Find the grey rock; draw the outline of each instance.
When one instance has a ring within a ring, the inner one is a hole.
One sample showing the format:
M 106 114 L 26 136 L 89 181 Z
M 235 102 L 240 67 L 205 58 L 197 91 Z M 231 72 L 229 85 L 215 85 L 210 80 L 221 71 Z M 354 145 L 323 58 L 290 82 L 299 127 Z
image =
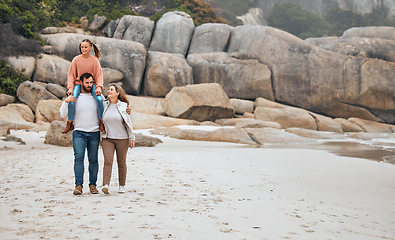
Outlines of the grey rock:
M 56 84 L 66 86 L 67 78 L 69 70 L 71 63 L 66 60 L 54 55 L 43 54 L 37 61 L 36 69 L 34 73 L 33 80 L 43 82 Z
M 69 132 L 65 134 L 61 133 L 65 127 L 66 123 L 62 121 L 55 121 L 51 122 L 50 127 L 45 136 L 45 140 L 44 143 L 47 144 L 60 146 L 65 147 L 70 147 L 73 145 L 72 140 L 72 131 Z
M 185 56 L 189 47 L 190 42 L 194 31 L 194 24 L 192 19 L 187 13 L 175 11 L 166 13 L 161 17 L 156 24 L 151 43 L 149 51 L 156 51 L 181 54 Z
M 92 31 L 96 31 L 102 28 L 103 27 L 106 20 L 106 16 L 98 16 L 96 13 L 94 17 L 94 18 L 89 24 L 88 29 Z
M 393 27 L 386 27 L 382 26 L 380 27 L 360 27 L 352 28 L 347 30 L 343 33 L 343 37 L 348 38 L 352 37 L 365 38 L 379 38 L 383 39 L 392 40 L 392 42 L 395 38 L 395 28 Z M 394 2 L 394 6 L 395 8 L 395 4 Z
M 4 94 L 0 94 L 0 107 L 5 106 L 11 103 L 15 102 L 15 97 L 10 95 Z
M 115 32 L 117 27 L 120 20 L 121 19 L 116 19 L 118 20 L 111 20 L 103 29 L 103 34 L 107 37 L 112 38 Z
M 47 83 L 49 84 L 46 84 L 45 89 L 47 90 L 54 95 L 59 98 L 62 98 L 66 96 L 66 91 L 68 90 L 64 87 L 60 85 L 51 83 Z
M 234 111 L 229 102 L 229 99 L 221 86 L 215 83 L 203 84 L 189 85 L 182 87 L 175 87 L 167 94 L 165 98 L 167 106 L 166 112 L 169 116 L 200 121 L 213 121 L 222 118 L 230 118 L 234 116 Z
M 381 60 L 347 56 L 318 48 L 288 33 L 269 27 L 240 26 L 233 30 L 228 52 L 232 56 L 242 59 L 256 59 L 270 68 L 272 72 L 273 91 L 275 101 L 306 109 L 326 116 L 348 118 L 353 116 L 375 121 L 385 121 L 389 123 L 395 122 L 395 116 L 391 115 L 395 109 L 394 92 L 389 90 L 393 84 L 395 69 L 395 64 Z
M 241 115 L 247 112 L 249 113 L 253 113 L 254 111 L 254 103 L 253 101 L 240 99 L 231 98 L 230 101 L 230 103 L 235 111 L 236 114 L 241 114 Z
M 264 64 L 260 63 L 256 60 L 242 60 L 230 57 L 225 53 L 205 53 L 203 54 L 190 54 L 187 59 L 193 70 L 193 79 L 195 84 L 206 83 L 217 83 L 221 85 L 226 93 L 231 98 L 250 99 L 254 99 L 258 97 L 264 97 L 268 99 L 274 99 L 273 94 L 270 69 Z
M 144 82 L 144 91 L 146 95 L 157 97 L 165 97 L 170 91 L 173 87 L 178 86 L 183 86 L 188 85 L 193 83 L 193 79 L 192 68 L 188 64 L 186 60 L 183 55 L 179 54 L 174 54 L 150 51 L 148 54 L 147 64 Z
M 30 78 L 32 77 L 35 67 L 36 60 L 34 57 L 24 56 L 19 56 L 17 57 L 11 56 L 6 58 L 6 62 L 13 68 L 22 73 L 27 77 Z
M 146 17 L 138 16 L 124 15 L 120 20 L 114 33 L 113 37 L 115 38 L 133 41 L 143 44 L 146 49 L 149 47 L 155 23 Z
M 39 85 L 29 81 L 26 81 L 21 84 L 20 85 L 17 90 L 17 96 L 20 101 L 26 104 L 34 111 L 36 110 L 37 105 L 40 100 L 53 99 L 58 99 L 57 97 L 48 91 L 43 87 Z
M 154 147 L 158 144 L 163 142 L 158 138 L 144 135 L 140 133 L 139 133 L 135 135 L 135 146 L 138 147 Z
M 188 54 L 201 53 L 221 52 L 225 52 L 229 39 L 231 31 L 234 28 L 225 24 L 211 23 L 207 23 L 199 26 L 195 29 L 192 39 Z

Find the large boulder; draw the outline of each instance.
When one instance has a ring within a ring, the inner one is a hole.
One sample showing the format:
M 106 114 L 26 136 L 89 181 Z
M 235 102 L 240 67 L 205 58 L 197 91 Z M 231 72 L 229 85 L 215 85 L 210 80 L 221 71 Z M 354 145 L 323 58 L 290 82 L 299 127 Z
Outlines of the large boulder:
M 192 128 L 188 129 L 176 127 L 171 127 L 169 128 L 160 128 L 152 130 L 151 129 L 151 133 L 156 134 L 163 135 L 174 138 L 186 140 L 203 141 L 225 142 L 236 143 L 249 144 L 254 145 L 256 144 L 244 130 L 239 128 L 233 128 L 215 127 L 211 130 L 201 130 Z
M 209 84 L 202 84 L 190 85 L 182 87 L 175 87 L 167 94 L 165 98 L 167 106 L 166 113 L 170 116 L 179 118 L 192 119 L 198 121 L 213 121 L 220 118 L 229 118 L 234 116 L 234 111 L 230 103 L 228 98 L 221 85 L 214 83 Z
M 120 19 L 113 36 L 115 38 L 133 41 L 143 44 L 146 49 L 148 49 L 151 39 L 153 30 L 155 25 L 154 21 L 153 21 L 146 17 L 139 16 L 125 15 Z
M 185 56 L 189 47 L 192 36 L 195 28 L 192 18 L 187 13 L 176 11 L 166 13 L 161 17 L 157 23 L 154 31 L 153 36 L 149 50 L 156 51 L 181 54 Z
M 34 127 L 35 126 L 34 121 L 34 115 L 32 111 L 28 106 L 24 104 L 20 104 L 12 103 L 13 104 L 9 104 L 6 106 L 0 107 L 0 126 L 5 127 L 7 127 L 11 129 L 29 129 Z
M 282 128 L 289 128 L 293 127 L 304 128 L 313 130 L 317 130 L 317 126 L 315 121 L 313 117 L 309 113 L 307 110 L 291 107 L 283 108 L 257 107 L 254 113 L 256 119 L 266 121 L 272 122 L 276 122 L 280 124 Z
M 221 52 L 225 52 L 229 39 L 231 31 L 234 28 L 226 24 L 212 23 L 208 23 L 198 26 L 195 30 L 192 39 L 188 54 L 201 53 Z
M 347 38 L 351 37 L 368 38 L 379 38 L 383 39 L 394 40 L 395 38 L 395 28 L 393 27 L 389 27 L 381 26 L 379 27 L 359 27 L 351 28 L 347 30 L 343 33 L 343 37 L 347 37 Z
M 163 116 L 159 115 L 155 115 L 147 113 L 136 112 L 132 112 L 131 115 L 131 119 L 133 124 L 133 128 L 136 129 L 148 129 L 164 127 L 168 127 L 180 125 L 194 125 L 198 124 L 196 121 L 192 120 L 182 119 Z
M 362 128 L 365 132 L 378 133 L 390 133 L 395 132 L 395 127 L 394 125 L 384 124 L 372 121 L 365 120 L 365 119 L 354 118 L 350 118 L 347 120 L 355 124 L 356 124 Z
M 13 68 L 17 70 L 27 77 L 30 78 L 32 77 L 35 67 L 36 60 L 34 57 L 26 56 L 17 56 L 19 57 L 14 56 L 10 56 L 6 58 L 6 62 Z
M 104 68 L 111 68 L 119 71 L 123 73 L 124 77 L 122 81 L 125 92 L 129 94 L 137 94 L 140 92 L 140 88 L 145 68 L 146 58 L 146 51 L 143 45 L 140 43 L 112 38 L 89 36 L 89 39 L 95 43 L 103 55 L 100 59 L 101 66 Z M 70 61 L 79 54 L 78 47 L 82 40 L 87 38 L 87 35 L 73 34 L 52 34 L 41 36 L 47 44 L 54 46 L 55 52 L 58 55 Z
M 160 143 L 164 143 L 158 138 L 144 135 L 140 133 L 137 134 L 135 134 L 135 146 L 138 147 L 153 147 Z
M 94 17 L 94 18 L 89 24 L 88 29 L 92 31 L 96 31 L 103 27 L 106 20 L 106 16 L 98 16 L 96 13 Z
M 310 112 L 310 114 L 314 119 L 316 122 L 318 132 L 319 131 L 327 131 L 332 132 L 343 133 L 343 129 L 341 124 L 333 119 L 322 115 Z
M 360 126 L 347 120 L 348 119 L 339 118 L 335 118 L 334 121 L 336 121 L 341 125 L 343 132 L 364 132 L 364 129 L 360 127 Z
M 70 68 L 71 63 L 66 60 L 54 55 L 43 54 L 37 61 L 36 68 L 34 73 L 33 80 L 43 82 L 56 84 L 66 86 L 68 73 Z
M 49 83 L 45 85 L 45 89 L 47 90 L 51 93 L 59 98 L 62 98 L 66 96 L 66 91 L 67 91 L 66 87 L 61 86 L 61 85 L 50 83 Z
M 9 104 L 14 102 L 15 101 L 15 97 L 10 95 L 4 94 L 0 94 L 0 107 L 5 106 Z
M 161 52 L 149 51 L 145 76 L 144 83 L 144 91 L 146 95 L 157 97 L 164 97 L 173 87 L 178 86 L 183 86 L 193 84 L 193 80 L 192 69 L 188 64 L 186 60 L 183 55 L 179 54 L 175 54 L 165 53 Z
M 254 99 L 258 97 L 264 97 L 272 100 L 274 99 L 273 94 L 270 69 L 265 65 L 260 63 L 256 60 L 241 60 L 229 57 L 227 53 L 205 53 L 201 54 L 192 54 L 188 55 L 187 59 L 193 70 L 193 79 L 195 84 L 206 83 L 218 83 L 223 87 L 227 95 L 232 98 L 250 99 Z
M 305 39 L 309 43 L 324 49 L 343 54 L 354 56 L 359 56 L 369 58 L 376 58 L 381 59 L 386 61 L 395 62 L 395 42 L 392 40 L 376 38 L 369 38 L 351 37 L 347 38 L 343 37 L 326 37 L 322 38 L 317 38 Z
M 248 113 L 253 113 L 254 111 L 254 102 L 249 100 L 245 100 L 241 99 L 231 98 L 230 100 L 230 104 L 231 104 L 236 114 L 238 114 L 242 115 L 247 112 Z
M 391 90 L 395 80 L 395 64 L 377 59 L 369 59 L 358 57 L 351 57 L 346 55 L 328 51 L 314 46 L 288 33 L 274 28 L 262 26 L 238 26 L 233 29 L 228 51 L 230 55 L 240 59 L 256 59 L 261 63 L 269 66 L 272 72 L 273 91 L 275 101 L 281 102 L 306 109 L 328 116 L 348 118 L 352 116 L 375 121 L 395 122 L 395 116 L 390 114 L 395 110 L 394 91 Z
M 117 27 L 120 20 L 121 19 L 116 19 L 118 20 L 112 20 L 104 27 L 102 31 L 105 36 L 111 38 L 112 38 L 115 32 Z
M 40 100 L 55 99 L 57 100 L 58 98 L 43 87 L 38 84 L 29 81 L 25 81 L 18 87 L 17 94 L 18 99 L 29 106 L 33 111 L 35 111 L 37 107 L 37 105 Z
M 36 123 L 45 122 L 62 121 L 64 121 L 63 120 L 60 115 L 60 111 L 59 110 L 62 104 L 62 100 L 41 100 L 38 104 L 35 113 Z
M 137 96 L 127 95 L 127 97 L 129 101 L 129 105 L 132 111 L 135 112 L 150 114 L 159 115 L 165 115 L 165 111 L 164 106 L 165 108 L 164 98 L 147 97 L 141 96 Z
M 55 121 L 51 122 L 50 127 L 45 136 L 45 140 L 44 143 L 47 144 L 56 145 L 58 146 L 69 147 L 73 146 L 72 139 L 72 131 L 69 132 L 65 134 L 61 133 L 63 130 L 65 126 L 65 122 L 61 121 Z

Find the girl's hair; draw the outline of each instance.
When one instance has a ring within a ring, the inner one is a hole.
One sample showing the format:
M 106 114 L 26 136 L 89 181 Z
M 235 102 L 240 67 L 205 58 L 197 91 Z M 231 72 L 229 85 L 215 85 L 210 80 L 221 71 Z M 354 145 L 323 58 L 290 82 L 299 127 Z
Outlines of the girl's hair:
M 127 103 L 129 106 L 129 102 L 124 91 L 122 87 L 118 85 L 113 83 L 114 84 L 110 84 L 109 87 L 109 89 L 112 85 L 115 89 L 117 93 L 118 92 L 119 93 L 118 98 L 120 100 Z
M 84 39 L 79 45 L 79 53 L 82 54 L 81 48 L 81 44 L 82 42 L 86 42 L 91 43 L 89 44 L 93 47 L 95 54 L 95 55 L 99 60 L 101 56 L 101 53 L 97 46 L 90 40 L 88 39 Z

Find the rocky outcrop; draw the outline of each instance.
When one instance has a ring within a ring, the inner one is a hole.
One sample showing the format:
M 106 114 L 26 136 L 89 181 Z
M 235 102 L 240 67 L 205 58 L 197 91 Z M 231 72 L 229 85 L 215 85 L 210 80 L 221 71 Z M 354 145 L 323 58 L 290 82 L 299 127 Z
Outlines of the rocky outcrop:
M 231 98 L 230 100 L 230 104 L 231 104 L 236 114 L 238 114 L 242 115 L 247 112 L 248 113 L 253 113 L 254 111 L 254 102 L 252 101 L 240 99 Z
M 395 64 L 375 59 L 356 58 L 323 50 L 313 46 L 290 34 L 270 27 L 262 27 L 240 26 L 233 30 L 229 48 L 229 55 L 242 59 L 256 59 L 261 63 L 269 66 L 272 72 L 272 82 L 275 101 L 284 103 L 306 109 L 318 113 L 333 117 L 349 118 L 353 116 L 376 121 L 395 122 L 395 117 L 389 113 L 395 111 L 395 103 L 393 99 L 393 94 L 388 91 L 393 85 L 393 76 Z
M 146 51 L 144 47 L 141 43 L 111 38 L 90 36 L 89 39 L 93 41 L 99 48 L 102 54 L 100 61 L 102 67 L 106 69 L 106 67 L 120 71 L 124 76 L 123 81 L 123 87 L 128 94 L 139 94 L 146 61 Z M 70 61 L 79 54 L 78 49 L 80 42 L 87 37 L 86 35 L 70 34 L 53 34 L 51 35 L 42 35 L 42 37 L 47 44 L 52 45 L 56 50 L 54 53 Z
M 249 144 L 254 145 L 256 144 L 249 136 L 245 131 L 241 129 L 231 128 L 217 128 L 213 130 L 204 130 L 184 129 L 176 127 L 172 127 L 170 128 L 162 128 L 151 130 L 151 133 L 155 134 L 162 135 L 174 138 L 186 140 L 205 141 L 223 142 L 238 143 Z
M 395 44 L 393 40 L 377 38 L 348 37 L 325 37 L 321 38 L 314 38 L 306 39 L 306 42 L 324 49 L 331 51 L 336 52 L 347 55 L 354 56 L 358 56 L 368 58 L 375 58 L 391 62 L 395 62 Z
M 165 116 L 149 114 L 148 113 L 132 112 L 131 115 L 131 119 L 133 124 L 133 128 L 136 129 L 148 129 L 164 127 L 170 127 L 180 125 L 198 125 L 198 122 L 191 120 L 175 118 Z
M 236 19 L 238 19 L 242 21 L 243 25 L 247 25 L 251 26 L 258 25 L 268 25 L 267 21 L 265 20 L 263 10 L 260 8 L 250 8 L 248 12 L 245 14 L 241 16 L 236 17 Z
M 212 121 L 216 119 L 233 117 L 234 111 L 229 102 L 229 99 L 220 85 L 215 83 L 211 84 L 202 84 L 190 85 L 182 87 L 175 87 L 166 95 L 165 100 L 167 105 L 166 110 L 167 115 L 174 117 L 194 120 L 199 121 Z
M 142 43 L 147 50 L 149 47 L 154 27 L 155 23 L 148 18 L 140 16 L 125 15 L 120 19 L 115 31 L 112 37 L 120 39 L 128 40 L 136 42 Z
M 147 64 L 144 82 L 144 90 L 145 94 L 150 96 L 157 97 L 163 97 L 170 92 L 171 89 L 176 86 L 183 86 L 193 84 L 192 68 L 187 64 L 186 60 L 183 55 L 179 54 L 173 54 L 160 52 L 150 51 L 148 54 Z
M 0 107 L 0 126 L 5 127 L 7 127 L 11 129 L 29 129 L 35 126 L 34 121 L 34 115 L 32 111 L 27 105 L 23 104 L 17 104 L 13 103 L 3 107 Z
M 226 48 L 229 40 L 231 31 L 234 28 L 226 24 L 211 23 L 207 23 L 199 26 L 195 29 L 192 40 L 190 46 L 188 54 L 196 54 L 218 52 L 226 52 Z
M 35 111 L 40 100 L 54 99 L 59 100 L 56 96 L 52 94 L 43 87 L 38 84 L 29 81 L 25 81 L 18 87 L 17 94 L 18 99 L 29 106 L 33 111 Z
M 62 100 L 43 100 L 38 103 L 35 113 L 36 123 L 44 122 L 49 123 L 50 123 L 54 121 L 63 121 L 63 119 L 61 118 L 59 110 L 62 104 Z
M 135 135 L 135 147 L 154 147 L 158 144 L 163 142 L 158 138 L 144 135 L 140 133 L 136 134 Z
M 6 62 L 13 68 L 24 74 L 26 77 L 31 78 L 33 74 L 35 68 L 35 64 L 36 60 L 34 57 L 24 56 L 19 56 L 17 57 L 11 56 L 6 58 Z
M 193 70 L 193 79 L 195 84 L 208 83 L 217 83 L 221 85 L 228 96 L 231 98 L 254 99 L 258 97 L 264 97 L 268 99 L 273 99 L 273 95 L 270 69 L 264 64 L 262 64 L 255 60 L 242 60 L 230 57 L 225 53 L 205 53 L 201 54 L 190 54 L 187 59 Z
M 15 97 L 5 94 L 0 94 L 0 107 L 5 106 L 9 104 L 14 102 L 15 101 Z
M 388 19 L 395 15 L 395 1 L 393 0 L 336 0 L 258 0 L 256 4 L 262 9 L 267 19 L 271 10 L 276 3 L 291 2 L 299 4 L 303 9 L 313 12 L 320 15 L 324 15 L 330 11 L 330 10 L 339 8 L 343 10 L 351 10 L 358 13 L 362 14 L 371 13 L 375 9 L 381 8 L 382 6 L 389 8 Z
M 147 97 L 141 96 L 135 96 L 129 95 L 127 96 L 129 103 L 129 105 L 132 111 L 135 112 L 150 114 L 157 115 L 165 115 L 165 113 L 164 106 L 165 108 L 164 98 Z
M 57 56 L 43 54 L 37 61 L 36 69 L 34 73 L 33 80 L 43 82 L 57 84 L 62 86 L 66 86 L 68 73 L 71 63 L 64 59 Z
M 192 18 L 187 14 L 183 12 L 173 11 L 175 12 L 169 12 L 164 14 L 156 24 L 151 43 L 149 50 L 151 51 L 155 51 L 173 53 L 181 54 L 185 56 L 187 53 L 194 29 L 194 24 Z
M 395 38 L 395 28 L 393 27 L 386 27 L 380 26 L 382 27 L 368 27 L 352 28 L 347 30 L 343 33 L 343 37 L 346 38 L 356 37 L 361 38 L 375 38 L 391 40 L 393 41 Z M 394 8 L 395 6 L 395 0 L 394 2 Z
M 103 27 L 105 23 L 106 19 L 106 16 L 98 16 L 97 13 L 94 17 L 94 18 L 89 24 L 88 29 L 92 31 L 97 31 Z
M 47 144 L 61 146 L 65 147 L 69 147 L 73 146 L 72 139 L 72 131 L 69 132 L 65 134 L 61 133 L 65 127 L 65 123 L 62 121 L 55 121 L 51 122 L 50 127 L 45 136 L 45 140 L 44 143 Z

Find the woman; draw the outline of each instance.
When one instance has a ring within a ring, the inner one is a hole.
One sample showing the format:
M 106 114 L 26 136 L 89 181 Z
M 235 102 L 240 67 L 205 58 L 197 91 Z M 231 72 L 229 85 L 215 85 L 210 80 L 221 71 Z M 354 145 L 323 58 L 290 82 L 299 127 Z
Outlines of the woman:
M 68 75 L 67 84 L 67 95 L 73 95 L 72 101 L 69 103 L 68 112 L 68 120 L 65 128 L 61 133 L 66 133 L 73 130 L 73 125 L 75 110 L 75 103 L 81 91 L 81 85 L 80 76 L 84 73 L 90 73 L 95 81 L 96 85 L 93 85 L 91 92 L 95 99 L 97 103 L 97 110 L 100 123 L 100 131 L 103 132 L 105 131 L 104 126 L 102 122 L 103 106 L 102 95 L 101 97 L 103 86 L 103 75 L 101 66 L 99 60 L 101 56 L 101 52 L 95 44 L 88 39 L 84 39 L 79 45 L 79 51 L 80 55 L 74 57 L 71 63 Z M 90 53 L 93 47 L 96 56 L 92 56 Z
M 109 189 L 114 155 L 114 151 L 116 151 L 118 167 L 119 189 L 118 193 L 125 193 L 125 188 L 126 176 L 127 172 L 126 159 L 128 147 L 133 148 L 135 145 L 135 137 L 133 133 L 133 128 L 130 116 L 126 111 L 127 107 L 129 103 L 125 93 L 121 87 L 115 84 L 111 84 L 107 93 L 107 99 L 104 103 L 103 121 L 106 131 L 105 133 L 102 133 L 102 145 L 104 158 L 103 177 L 103 185 L 102 190 L 104 194 L 109 194 Z

